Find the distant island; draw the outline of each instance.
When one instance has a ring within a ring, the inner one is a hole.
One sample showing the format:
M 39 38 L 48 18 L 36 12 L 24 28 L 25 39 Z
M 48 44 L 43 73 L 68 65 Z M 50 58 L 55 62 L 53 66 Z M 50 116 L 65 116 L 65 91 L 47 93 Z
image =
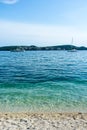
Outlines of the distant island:
M 44 51 L 45 50 L 49 50 L 47 51 L 54 50 L 87 50 L 87 47 L 81 46 L 82 47 L 78 47 L 73 45 L 64 45 L 52 46 L 40 47 L 32 45 L 30 46 L 8 46 L 0 47 L 0 51 L 11 51 L 15 52 L 18 51 L 16 52 L 23 51 L 31 51 L 36 50 L 34 51 L 43 50 Z

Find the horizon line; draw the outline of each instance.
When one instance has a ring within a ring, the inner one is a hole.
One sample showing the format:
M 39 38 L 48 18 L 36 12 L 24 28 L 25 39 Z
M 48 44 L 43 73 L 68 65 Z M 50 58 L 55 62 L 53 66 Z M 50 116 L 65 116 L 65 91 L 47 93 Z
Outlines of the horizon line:
M 5 45 L 7 46 L 3 45 L 5 46 L 0 46 L 1 47 L 17 47 L 15 46 L 20 47 L 24 47 L 24 46 L 28 47 L 32 46 L 39 47 L 52 47 L 56 46 L 54 47 L 59 46 L 69 46 L 82 47 L 86 47 L 87 49 L 87 46 L 83 46 L 85 45 L 81 46 L 70 44 L 63 44 L 57 45 L 53 45 L 49 46 L 51 45 L 47 46 L 39 46 L 32 44 L 30 45 Z

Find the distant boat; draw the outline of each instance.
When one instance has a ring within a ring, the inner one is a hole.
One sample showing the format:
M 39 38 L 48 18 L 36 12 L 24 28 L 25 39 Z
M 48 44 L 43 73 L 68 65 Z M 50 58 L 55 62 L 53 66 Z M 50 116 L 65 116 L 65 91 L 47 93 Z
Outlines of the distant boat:
M 75 49 L 70 49 L 72 50 L 68 50 L 68 52 L 77 52 L 77 50 Z
M 9 51 L 11 52 L 24 52 L 26 50 L 18 48 L 16 49 Z
M 22 50 L 12 50 L 9 52 L 25 52 Z
M 68 52 L 76 52 L 78 51 L 74 48 L 70 48 L 72 49 L 68 50 Z M 73 38 L 72 36 L 71 44 L 73 45 Z

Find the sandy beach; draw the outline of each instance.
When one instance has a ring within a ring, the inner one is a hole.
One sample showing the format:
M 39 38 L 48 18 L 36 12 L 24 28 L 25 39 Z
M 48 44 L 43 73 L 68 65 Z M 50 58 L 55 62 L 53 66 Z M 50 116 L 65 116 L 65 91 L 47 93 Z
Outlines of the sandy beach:
M 0 113 L 0 130 L 87 130 L 87 114 L 79 113 Z

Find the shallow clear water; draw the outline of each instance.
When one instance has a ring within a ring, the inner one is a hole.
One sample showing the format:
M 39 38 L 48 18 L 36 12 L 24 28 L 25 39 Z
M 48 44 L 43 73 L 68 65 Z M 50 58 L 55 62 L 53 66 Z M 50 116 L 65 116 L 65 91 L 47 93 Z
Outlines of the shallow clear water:
M 49 112 L 47 111 L 62 112 L 60 111 L 66 112 L 70 111 L 70 112 L 74 111 L 83 112 L 87 112 L 87 51 L 68 52 L 66 51 L 29 51 L 27 52 L 0 52 L 0 111 L 20 111 L 37 111 L 41 111 Z

